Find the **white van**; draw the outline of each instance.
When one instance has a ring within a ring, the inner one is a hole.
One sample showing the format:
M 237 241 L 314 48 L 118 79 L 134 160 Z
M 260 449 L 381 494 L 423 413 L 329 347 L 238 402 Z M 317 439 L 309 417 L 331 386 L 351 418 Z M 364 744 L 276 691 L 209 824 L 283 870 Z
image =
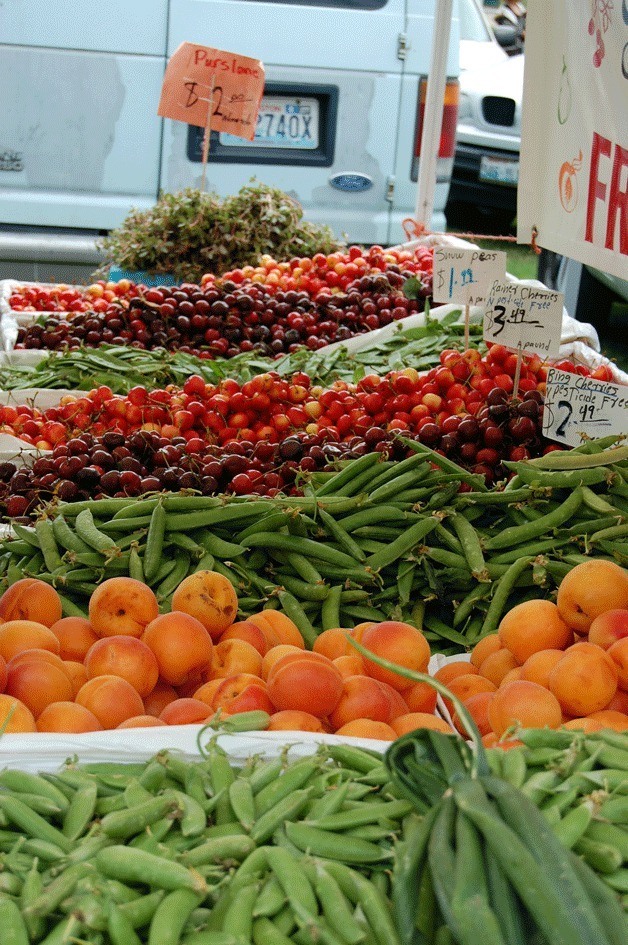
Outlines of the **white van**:
M 253 177 L 287 191 L 300 201 L 309 220 L 329 224 L 337 234 L 362 243 L 395 243 L 403 239 L 402 219 L 413 214 L 417 180 L 420 107 L 430 60 L 436 0 L 132 0 L 55 0 L 22 0 L 0 4 L 0 277 L 69 279 L 87 275 L 98 259 L 94 239 L 120 223 L 132 207 L 150 207 L 160 191 L 201 185 L 201 129 L 158 117 L 156 112 L 166 61 L 183 40 L 192 41 L 262 59 L 266 68 L 266 88 L 254 143 L 212 132 L 206 187 L 222 195 L 236 192 Z M 432 226 L 442 230 L 453 159 L 457 110 L 457 82 L 448 83 Z M 447 74 L 457 77 L 459 37 L 456 3 Z

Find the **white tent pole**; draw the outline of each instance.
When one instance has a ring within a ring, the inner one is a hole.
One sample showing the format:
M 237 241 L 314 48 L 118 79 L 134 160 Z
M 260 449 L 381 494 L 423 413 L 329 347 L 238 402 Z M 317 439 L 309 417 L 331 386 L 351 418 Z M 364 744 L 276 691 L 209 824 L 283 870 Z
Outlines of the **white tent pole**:
M 439 145 L 443 113 L 446 84 L 447 63 L 453 4 L 453 0 L 438 0 L 436 10 L 430 68 L 428 79 L 421 140 L 415 216 L 417 222 L 429 228 L 433 212 Z

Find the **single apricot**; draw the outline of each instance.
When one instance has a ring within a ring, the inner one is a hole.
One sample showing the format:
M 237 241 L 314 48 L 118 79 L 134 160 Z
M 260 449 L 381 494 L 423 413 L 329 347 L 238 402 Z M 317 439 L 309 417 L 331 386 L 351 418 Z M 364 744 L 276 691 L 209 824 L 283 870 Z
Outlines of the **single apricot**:
M 213 707 L 213 701 L 216 693 L 224 680 L 223 677 L 219 677 L 202 684 L 192 693 L 192 697 L 201 701 L 205 701 L 208 706 Z
M 297 709 L 308 712 L 319 718 L 326 718 L 332 713 L 339 701 L 343 690 L 343 677 L 330 660 L 318 654 L 303 652 L 299 658 L 296 654 L 288 653 L 275 663 L 268 677 L 268 694 L 276 710 Z
M 580 718 L 573 718 L 563 723 L 561 727 L 570 730 L 577 730 L 585 732 L 585 733 L 599 731 L 604 727 L 602 722 L 592 717 L 584 717 Z
M 430 655 L 430 646 L 422 633 L 410 624 L 394 621 L 386 621 L 367 628 L 362 637 L 362 645 L 372 653 L 401 667 L 426 674 Z M 401 692 L 413 685 L 413 680 L 380 666 L 363 655 L 365 672 L 374 678 L 387 683 Z
M 60 646 L 59 654 L 63 660 L 69 660 L 82 662 L 90 648 L 99 638 L 87 618 L 77 617 L 64 617 L 54 623 L 50 628 L 59 640 Z
M 482 662 L 479 668 L 479 675 L 490 680 L 498 687 L 506 675 L 511 671 L 518 668 L 518 663 L 514 655 L 507 648 L 504 648 L 491 654 Z
M 19 733 L 34 732 L 37 730 L 34 716 L 28 707 L 18 699 L 7 694 L 0 694 L 0 730 L 4 733 Z
M 168 683 L 162 679 L 158 679 L 157 683 L 149 695 L 145 697 L 144 702 L 145 711 L 148 715 L 159 716 L 165 706 L 177 699 L 178 695 L 177 691 Z
M 497 633 L 492 633 L 484 637 L 476 643 L 471 652 L 471 664 L 478 668 L 481 664 L 488 656 L 502 648 L 502 643 Z
M 534 682 L 549 689 L 549 676 L 551 671 L 564 655 L 564 651 L 559 649 L 549 648 L 550 649 L 540 650 L 533 654 L 523 663 L 522 668 L 521 678 L 528 681 Z
M 49 628 L 40 623 L 27 620 L 13 620 L 0 625 L 0 654 L 7 663 L 16 655 L 26 650 L 35 648 L 48 650 L 59 656 L 60 647 L 59 640 Z
M 114 675 L 97 676 L 87 681 L 78 692 L 75 699 L 77 703 L 87 708 L 97 717 L 104 729 L 115 729 L 122 721 L 133 716 L 144 714 L 144 705 L 138 693 L 126 680 Z
M 463 703 L 472 696 L 482 692 L 495 692 L 497 688 L 494 683 L 478 674 L 468 673 L 470 674 L 462 675 L 456 677 L 450 681 L 447 687 L 452 694 L 458 697 Z M 442 698 L 450 715 L 452 715 L 454 710 L 452 701 L 446 697 Z
M 628 714 L 628 691 L 618 688 L 614 696 L 605 708 L 608 710 L 618 711 L 623 713 Z
M 127 577 L 114 577 L 106 580 L 96 587 L 89 601 L 89 620 L 95 632 L 99 637 L 112 636 L 121 634 L 136 637 L 141 637 L 147 625 L 159 615 L 159 609 L 157 599 L 153 591 L 140 581 Z
M 270 673 L 275 664 L 284 656 L 289 653 L 297 654 L 302 656 L 304 651 L 299 648 L 288 644 L 279 644 L 270 648 L 262 660 L 262 664 L 261 675 L 264 680 L 267 680 Z
M 454 734 L 454 730 L 445 721 L 431 713 L 417 712 L 413 712 L 399 717 L 390 723 L 397 737 L 419 729 L 430 729 L 448 734 Z
M 464 702 L 464 706 L 470 714 L 482 736 L 486 734 L 493 729 L 488 716 L 488 709 L 494 694 L 490 692 L 483 692 L 470 697 Z M 454 726 L 458 732 L 466 738 L 468 737 L 468 733 L 460 719 L 457 711 L 454 711 L 452 718 Z
M 82 686 L 87 682 L 88 678 L 87 671 L 83 663 L 76 661 L 67 660 L 63 662 L 63 669 L 68 675 L 72 684 L 73 692 L 73 698 L 75 698 L 77 693 Z
M 620 732 L 628 731 L 628 715 L 622 712 L 607 709 L 599 711 L 590 714 L 589 718 L 601 723 L 602 727 L 614 730 Z
M 158 727 L 162 726 L 166 723 L 152 715 L 145 715 L 141 715 L 132 717 L 124 721 L 117 726 L 117 729 L 130 729 L 135 728 Z
M 329 721 L 334 731 L 340 728 L 346 723 L 359 718 L 366 718 L 389 723 L 391 714 L 391 708 L 389 700 L 377 681 L 368 676 L 362 675 L 357 675 L 344 679 L 341 696 L 333 711 L 329 715 Z
M 71 701 L 74 696 L 72 682 L 65 671 L 47 661 L 33 660 L 23 663 L 9 670 L 6 687 L 7 694 L 18 699 L 30 709 L 36 719 L 47 705 L 54 702 Z
M 172 600 L 172 610 L 184 612 L 197 620 L 207 631 L 213 640 L 218 640 L 220 636 L 236 619 L 238 608 L 238 602 L 236 592 L 227 578 L 215 571 L 203 570 L 193 573 L 184 579 L 174 592 Z
M 587 633 L 594 619 L 607 611 L 617 609 L 628 609 L 628 571 L 611 561 L 593 558 L 574 567 L 562 580 L 558 590 L 557 605 L 562 619 L 579 634 Z
M 270 698 L 266 684 L 262 679 L 251 674 L 239 673 L 223 679 L 214 696 L 212 703 L 213 711 L 221 710 L 228 714 L 238 714 L 244 712 L 260 710 L 266 712 L 270 715 L 274 713 L 276 707 Z
M 628 692 L 628 636 L 618 640 L 609 647 L 606 651 L 617 667 L 619 688 L 625 692 Z
M 270 648 L 269 642 L 262 629 L 250 620 L 235 622 L 225 630 L 219 638 L 219 642 L 232 639 L 236 639 L 244 641 L 250 644 L 259 652 L 262 658 L 267 653 Z
M 572 717 L 582 717 L 604 709 L 616 693 L 618 682 L 618 667 L 609 654 L 604 650 L 592 644 L 578 643 L 568 649 L 550 672 L 549 679 L 549 689 L 555 695 L 564 711 Z
M 364 632 L 369 628 L 376 625 L 375 623 L 366 621 L 356 625 L 351 631 L 351 636 L 358 642 L 361 644 Z
M 51 651 L 39 648 L 32 648 L 17 653 L 6 665 L 7 669 L 7 673 L 23 664 L 31 662 L 47 662 L 61 670 L 67 672 L 66 662 L 59 656 Z
M 153 652 L 157 660 L 160 676 L 167 682 L 175 686 L 185 683 L 187 679 L 196 677 L 205 669 L 209 669 L 212 663 L 213 645 L 211 637 L 203 624 L 190 614 L 174 610 L 156 617 L 148 624 L 141 639 Z
M 499 689 L 494 693 L 488 708 L 488 717 L 493 730 L 499 737 L 514 724 L 525 728 L 558 728 L 562 722 L 561 706 L 556 697 L 546 689 L 538 684 L 526 681 L 515 681 Z
M 517 666 L 508 672 L 502 679 L 499 684 L 498 688 L 510 682 L 518 680 L 522 678 L 522 666 Z
M 447 687 L 451 681 L 458 676 L 473 674 L 478 674 L 478 668 L 471 662 L 464 660 L 458 660 L 445 664 L 433 674 L 433 677 Z
M 249 673 L 260 677 L 262 668 L 262 657 L 257 649 L 252 644 L 241 639 L 226 639 L 214 645 L 212 657 L 210 678 L 222 678 L 239 673 Z
M 213 713 L 209 706 L 203 701 L 192 698 L 178 698 L 164 707 L 159 717 L 162 722 L 168 725 L 175 725 L 196 724 L 204 722 Z
M 61 701 L 48 704 L 37 718 L 37 731 L 55 733 L 82 733 L 103 730 L 103 726 L 92 712 L 83 706 L 73 701 Z
M 281 611 L 268 608 L 259 613 L 247 618 L 252 622 L 263 629 L 270 627 L 271 632 L 279 638 L 279 643 L 293 645 L 303 649 L 305 648 L 305 643 L 302 635 L 295 623 Z
M 510 650 L 519 664 L 523 664 L 533 653 L 551 648 L 564 650 L 573 640 L 573 631 L 563 620 L 556 605 L 550 601 L 541 599 L 533 599 L 517 605 L 505 614 L 500 623 L 498 633 L 502 645 Z
M 105 637 L 97 640 L 87 653 L 84 664 L 89 678 L 105 675 L 115 675 L 127 680 L 143 699 L 155 688 L 159 674 L 159 667 L 155 655 L 145 642 L 135 637 L 118 635 L 111 637 Z
M 0 693 L 4 692 L 6 684 L 7 676 L 7 665 L 5 659 L 0 655 Z
M 628 637 L 628 608 L 608 610 L 594 618 L 588 632 L 588 641 L 607 650 L 615 643 L 620 640 Z
M 316 639 L 312 647 L 313 651 L 325 656 L 333 661 L 340 657 L 348 655 L 354 655 L 361 658 L 357 650 L 349 643 L 348 638 L 351 634 L 350 630 L 342 628 L 332 628 L 322 632 Z
M 364 665 L 360 654 L 356 652 L 356 656 L 348 655 L 338 657 L 332 660 L 333 664 L 338 668 L 343 678 L 353 675 L 360 675 L 364 674 Z
M 435 688 L 427 683 L 415 683 L 410 688 L 403 690 L 403 699 L 407 705 L 408 711 L 414 713 L 416 712 L 431 713 L 435 711 L 438 693 Z
M 300 731 L 320 733 L 325 731 L 320 720 L 309 713 L 297 710 L 281 710 L 272 714 L 267 731 Z
M 368 719 L 356 719 L 347 723 L 335 732 L 335 734 L 350 737 L 369 739 L 374 739 L 384 741 L 393 741 L 397 738 L 397 734 L 391 726 L 385 723 Z
M 57 592 L 52 586 L 36 578 L 23 578 L 11 585 L 0 597 L 0 622 L 8 622 L 17 620 L 32 621 L 50 627 L 62 617 L 62 608 L 61 601 Z
M 389 723 L 394 719 L 400 716 L 408 713 L 409 709 L 408 703 L 405 698 L 406 694 L 410 693 L 414 687 L 408 690 L 404 690 L 403 695 L 387 683 L 380 681 L 376 681 L 388 699 L 390 706 L 390 714 Z M 424 684 L 415 684 L 419 686 Z

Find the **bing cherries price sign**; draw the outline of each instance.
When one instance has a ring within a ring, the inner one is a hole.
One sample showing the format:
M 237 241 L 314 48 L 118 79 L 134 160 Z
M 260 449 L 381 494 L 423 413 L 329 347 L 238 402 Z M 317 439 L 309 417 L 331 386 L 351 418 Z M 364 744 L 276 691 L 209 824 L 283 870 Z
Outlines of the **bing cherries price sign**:
M 558 357 L 562 328 L 563 294 L 557 292 L 519 283 L 506 283 L 494 282 L 488 294 L 484 319 L 484 341 L 502 345 L 510 350 L 524 354 L 535 354 L 544 359 Z
M 570 373 L 553 368 L 548 371 L 543 418 L 543 434 L 550 439 L 575 447 L 581 445 L 583 434 L 592 439 L 613 434 L 619 435 L 628 433 L 628 387 Z

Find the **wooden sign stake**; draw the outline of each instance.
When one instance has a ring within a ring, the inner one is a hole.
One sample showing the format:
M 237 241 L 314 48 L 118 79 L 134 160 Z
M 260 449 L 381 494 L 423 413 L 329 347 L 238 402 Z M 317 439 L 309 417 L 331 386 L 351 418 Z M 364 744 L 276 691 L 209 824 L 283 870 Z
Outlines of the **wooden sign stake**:
M 206 122 L 203 140 L 202 165 L 201 191 L 205 192 L 206 186 L 206 180 L 207 164 L 210 147 L 211 121 L 213 106 L 213 99 L 215 83 L 214 76 L 212 76 L 208 100 L 208 105 Z
M 513 398 L 517 398 L 519 386 L 522 363 L 523 351 L 520 345 L 517 350 L 517 359 L 514 378 L 513 385 Z
M 470 327 L 470 305 L 467 303 L 464 308 L 464 347 L 466 351 L 469 347 Z

